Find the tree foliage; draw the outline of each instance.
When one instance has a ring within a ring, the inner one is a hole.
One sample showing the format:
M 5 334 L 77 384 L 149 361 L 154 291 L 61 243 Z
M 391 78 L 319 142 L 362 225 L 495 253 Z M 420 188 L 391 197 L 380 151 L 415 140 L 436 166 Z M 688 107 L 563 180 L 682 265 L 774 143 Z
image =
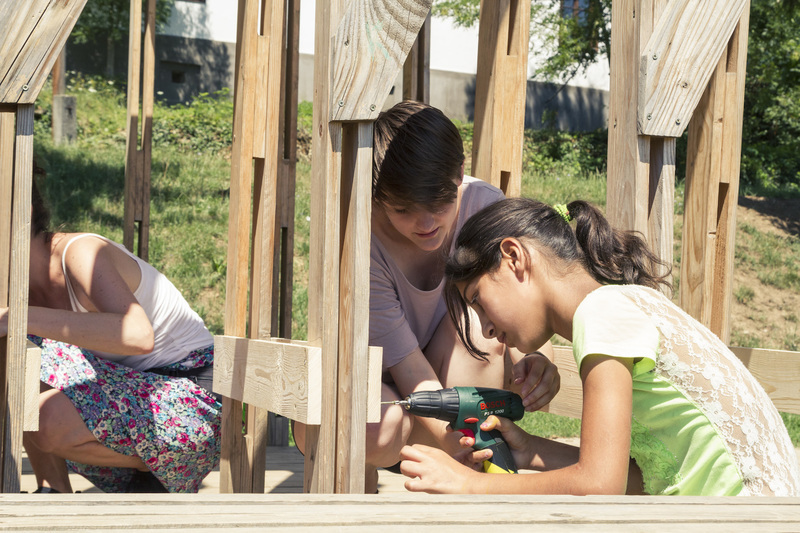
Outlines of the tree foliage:
M 540 0 L 531 3 L 531 54 L 537 66 L 531 77 L 549 81 L 566 83 L 591 65 L 602 60 L 608 60 L 610 49 L 610 30 L 611 0 Z M 433 8 L 434 15 L 451 18 L 457 26 L 470 27 L 479 21 L 480 0 L 435 0 Z
M 783 2 L 772 0 L 752 0 L 751 8 L 743 127 L 742 160 L 742 177 L 745 184 L 768 188 L 790 188 L 800 193 L 800 33 L 797 29 L 800 24 L 800 1 Z
M 72 35 L 76 43 L 84 43 L 101 38 L 107 38 L 114 42 L 118 42 L 128 34 L 130 22 L 130 0 L 90 0 L 86 4 L 79 18 L 74 27 Z M 160 28 L 168 21 L 175 0 L 156 0 L 156 25 Z M 146 15 L 147 4 L 146 0 L 138 0 L 143 2 L 143 20 Z

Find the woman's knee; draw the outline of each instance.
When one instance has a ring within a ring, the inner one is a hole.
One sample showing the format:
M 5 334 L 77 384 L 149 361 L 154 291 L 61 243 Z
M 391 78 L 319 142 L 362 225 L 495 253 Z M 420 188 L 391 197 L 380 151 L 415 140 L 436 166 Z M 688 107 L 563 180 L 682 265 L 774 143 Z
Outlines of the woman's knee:
M 33 444 L 42 451 L 48 453 L 55 453 L 59 450 L 72 445 L 79 444 L 88 439 L 94 438 L 78 412 L 67 396 L 57 389 L 51 389 L 40 393 L 39 406 L 39 429 L 35 432 L 28 432 L 28 437 Z

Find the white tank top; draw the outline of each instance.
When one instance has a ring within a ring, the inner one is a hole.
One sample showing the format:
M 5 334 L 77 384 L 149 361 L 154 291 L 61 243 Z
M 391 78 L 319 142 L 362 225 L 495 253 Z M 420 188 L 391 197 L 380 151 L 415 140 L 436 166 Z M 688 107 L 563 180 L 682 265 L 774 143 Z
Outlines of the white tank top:
M 91 351 L 96 355 L 138 370 L 145 370 L 164 366 L 184 359 L 190 352 L 213 344 L 213 338 L 198 314 L 192 310 L 178 289 L 162 274 L 149 264 L 130 252 L 123 246 L 99 235 L 86 233 L 75 236 L 65 246 L 62 255 L 62 265 L 72 309 L 78 312 L 88 312 L 78 301 L 66 270 L 65 258 L 68 247 L 78 239 L 88 236 L 99 238 L 121 249 L 138 264 L 141 274 L 141 281 L 133 294 L 146 313 L 152 325 L 154 333 L 154 350 L 146 355 L 125 356 L 97 351 Z

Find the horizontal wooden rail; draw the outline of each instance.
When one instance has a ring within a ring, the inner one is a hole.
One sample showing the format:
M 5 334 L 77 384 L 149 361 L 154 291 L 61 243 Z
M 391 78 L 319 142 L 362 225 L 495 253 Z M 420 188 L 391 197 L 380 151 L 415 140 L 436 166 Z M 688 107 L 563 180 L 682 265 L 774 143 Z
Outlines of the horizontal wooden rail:
M 259 340 L 225 336 L 215 336 L 214 392 L 235 400 L 257 407 L 265 408 L 274 413 L 305 424 L 319 425 L 321 416 L 322 382 L 321 348 L 302 341 L 278 339 Z M 380 418 L 382 348 L 370 347 L 369 353 L 367 422 L 378 422 Z M 325 379 L 334 379 L 330 376 Z
M 764 388 L 778 410 L 787 413 L 800 414 L 800 352 L 766 349 L 731 347 L 733 352 L 756 378 Z M 543 411 L 580 419 L 582 408 L 582 384 L 570 346 L 554 346 L 555 362 L 559 369 L 561 380 L 561 388 L 557 396 Z

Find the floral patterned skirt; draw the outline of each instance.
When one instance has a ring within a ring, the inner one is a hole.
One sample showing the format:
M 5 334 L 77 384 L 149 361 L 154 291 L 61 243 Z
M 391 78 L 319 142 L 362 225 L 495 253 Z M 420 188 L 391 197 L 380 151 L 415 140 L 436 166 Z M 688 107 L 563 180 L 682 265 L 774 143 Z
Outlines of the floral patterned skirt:
M 221 406 L 210 393 L 189 379 L 169 377 L 132 369 L 98 357 L 73 345 L 31 336 L 31 340 L 42 348 L 41 381 L 63 392 L 77 409 L 88 428 L 102 445 L 121 454 L 140 457 L 169 492 L 197 492 L 202 481 L 219 463 L 220 449 L 220 418 Z M 127 468 L 93 466 L 67 461 L 70 470 L 85 477 L 104 492 L 124 492 L 136 470 Z M 171 366 L 182 369 L 202 367 L 213 363 L 213 345 L 193 352 L 185 359 Z

